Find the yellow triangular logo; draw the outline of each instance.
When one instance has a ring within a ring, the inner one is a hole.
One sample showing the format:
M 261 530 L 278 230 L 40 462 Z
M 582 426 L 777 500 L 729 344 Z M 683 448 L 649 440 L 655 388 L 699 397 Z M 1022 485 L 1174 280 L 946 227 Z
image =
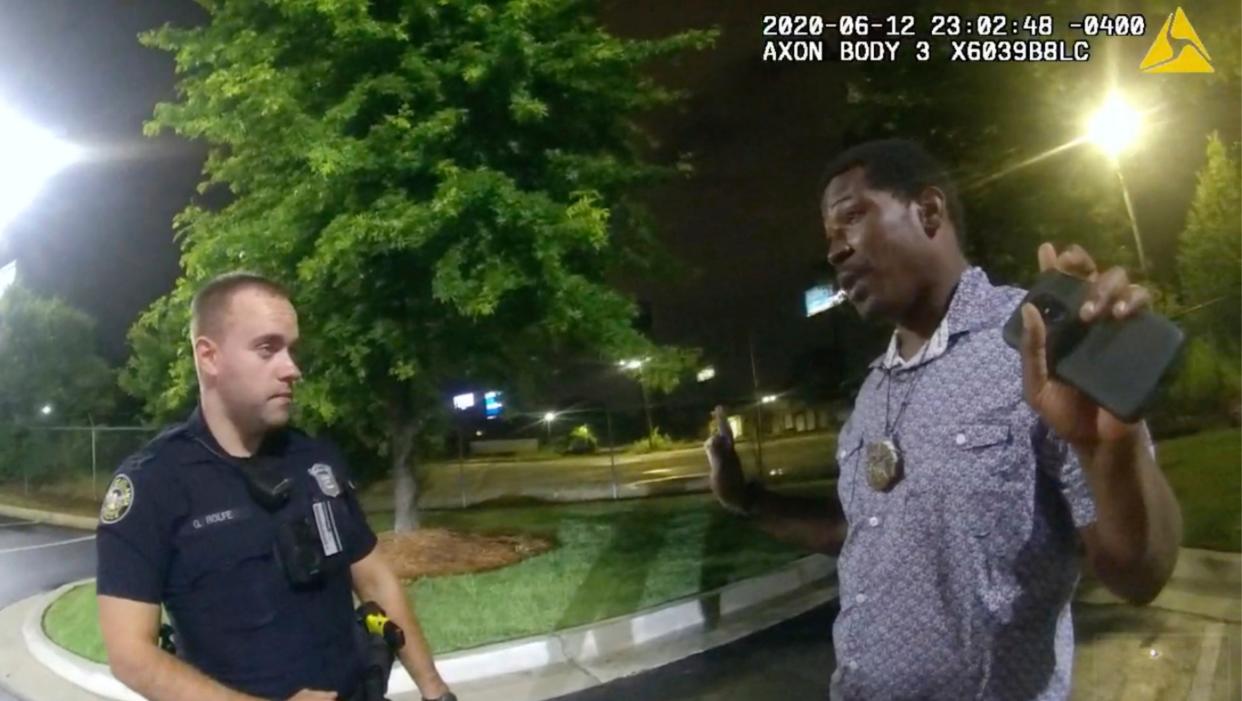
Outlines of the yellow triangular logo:
M 1145 73 L 1210 73 L 1214 72 L 1208 51 L 1198 36 L 1182 8 L 1178 7 L 1165 21 L 1157 37 L 1145 56 L 1140 66 L 1140 70 Z

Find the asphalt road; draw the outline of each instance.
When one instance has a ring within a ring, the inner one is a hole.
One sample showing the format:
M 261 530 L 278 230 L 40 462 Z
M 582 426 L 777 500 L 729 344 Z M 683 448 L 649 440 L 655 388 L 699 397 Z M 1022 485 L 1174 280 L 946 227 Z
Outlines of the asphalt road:
M 558 460 L 487 461 L 471 460 L 461 464 L 435 463 L 424 465 L 419 505 L 430 508 L 451 508 L 503 498 L 525 497 L 551 501 L 574 501 L 609 498 L 615 495 L 623 498 L 702 491 L 708 489 L 708 466 L 702 448 L 695 448 L 652 455 L 617 455 L 614 460 L 600 455 Z M 771 483 L 804 481 L 835 476 L 835 435 L 819 433 L 770 441 L 763 446 L 764 480 Z M 738 448 L 744 469 L 752 476 L 760 471 L 753 443 L 740 443 Z M 376 484 L 369 492 L 390 499 L 390 483 Z
M 747 701 L 755 699 L 783 699 L 787 701 L 808 701 L 827 698 L 830 673 L 836 667 L 831 641 L 831 628 L 837 605 L 832 602 L 765 630 L 732 643 L 654 670 L 569 695 L 559 697 L 556 701 L 614 701 L 618 699 L 640 699 L 644 701 Z
M 0 516 L 0 609 L 21 599 L 51 590 L 71 581 L 93 576 L 95 569 L 95 554 L 94 535 L 87 532 L 32 523 Z M 20 701 L 4 689 L 0 686 L 0 701 Z

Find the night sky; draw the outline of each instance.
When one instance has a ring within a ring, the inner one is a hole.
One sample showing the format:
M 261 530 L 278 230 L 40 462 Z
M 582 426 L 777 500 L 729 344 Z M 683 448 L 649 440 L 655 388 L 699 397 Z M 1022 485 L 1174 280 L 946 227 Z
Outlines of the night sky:
M 694 153 L 698 176 L 648 194 L 664 244 L 690 271 L 673 279 L 626 279 L 622 285 L 652 306 L 655 340 L 702 346 L 725 376 L 750 383 L 746 334 L 755 333 L 760 376 L 765 384 L 786 383 L 794 358 L 824 343 L 831 317 L 802 318 L 802 292 L 822 275 L 825 247 L 820 230 L 816 186 L 824 162 L 847 142 L 835 117 L 845 103 L 844 74 L 830 65 L 776 66 L 760 61 L 760 16 L 779 11 L 883 12 L 902 3 L 747 2 L 707 0 L 668 3 L 648 0 L 606 3 L 605 21 L 622 36 L 656 36 L 692 27 L 718 26 L 725 32 L 717 48 L 664 71 L 663 78 L 693 93 L 684 107 L 646 120 L 659 142 L 660 156 Z M 202 20 L 200 8 L 189 0 L 0 0 L 0 100 L 66 139 L 96 149 L 102 155 L 59 176 L 5 234 L 14 237 L 24 280 L 37 289 L 57 294 L 98 319 L 102 348 L 113 363 L 125 358 L 125 331 L 144 307 L 170 288 L 179 269 L 170 220 L 193 196 L 205 150 L 172 137 L 145 139 L 140 128 L 157 101 L 172 98 L 174 79 L 170 57 L 138 45 L 136 34 L 169 21 L 185 25 Z M 1179 208 L 1149 199 L 1139 204 L 1147 230 L 1166 237 L 1177 230 L 1194 178 L 1186 177 L 1169 197 L 1182 200 Z

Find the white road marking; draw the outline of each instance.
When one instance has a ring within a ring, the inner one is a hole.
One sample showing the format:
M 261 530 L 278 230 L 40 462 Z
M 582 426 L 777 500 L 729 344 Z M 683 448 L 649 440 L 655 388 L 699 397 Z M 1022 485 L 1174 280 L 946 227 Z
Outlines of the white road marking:
M 18 547 L 4 550 L 0 550 L 0 555 L 2 555 L 39 549 L 66 545 L 83 542 L 96 539 L 96 535 L 91 535 L 62 541 Z

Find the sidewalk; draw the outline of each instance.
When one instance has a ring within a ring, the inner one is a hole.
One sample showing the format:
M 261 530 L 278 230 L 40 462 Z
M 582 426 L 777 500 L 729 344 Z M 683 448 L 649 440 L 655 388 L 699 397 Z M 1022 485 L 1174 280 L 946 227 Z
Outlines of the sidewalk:
M 1242 699 L 1242 555 L 1183 548 L 1174 575 L 1156 600 L 1142 608 L 1123 603 L 1094 580 L 1083 580 L 1074 605 L 1076 646 L 1073 688 L 1073 701 L 1142 701 L 1146 700 L 1235 701 Z
M 1079 602 L 1074 605 L 1076 645 L 1072 692 L 1072 701 L 1236 701 L 1242 698 L 1242 678 L 1239 674 L 1239 660 L 1242 655 L 1242 627 L 1237 623 L 1156 608 L 1141 608 L 1125 605 L 1102 605 Z

